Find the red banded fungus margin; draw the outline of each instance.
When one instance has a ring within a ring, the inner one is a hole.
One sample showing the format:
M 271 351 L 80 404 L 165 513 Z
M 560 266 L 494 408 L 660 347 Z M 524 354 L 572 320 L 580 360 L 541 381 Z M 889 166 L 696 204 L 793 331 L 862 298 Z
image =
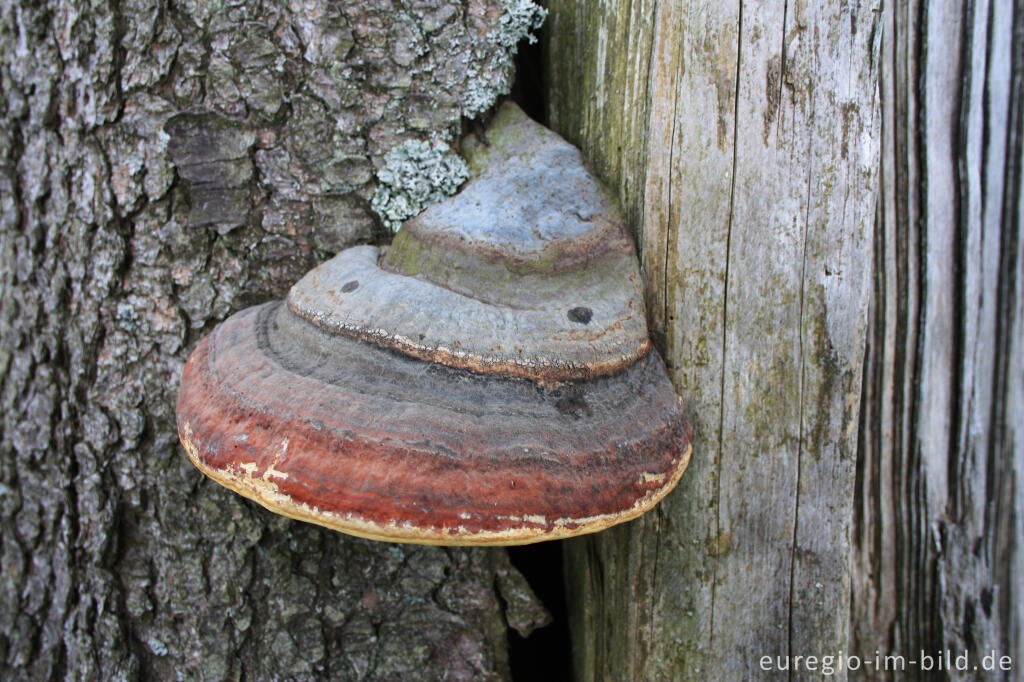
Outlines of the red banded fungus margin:
M 434 544 L 520 544 L 593 532 L 636 517 L 653 506 L 677 483 L 690 457 L 690 427 L 661 359 L 649 344 L 636 256 L 615 203 L 586 169 L 577 150 L 506 103 L 488 130 L 486 144 L 467 137 L 463 149 L 474 175 L 460 193 L 406 222 L 384 254 L 371 245 L 348 249 L 312 271 L 293 287 L 286 301 L 256 306 L 232 316 L 201 341 L 185 366 L 177 411 L 178 433 L 193 463 L 214 480 L 278 513 L 371 539 Z

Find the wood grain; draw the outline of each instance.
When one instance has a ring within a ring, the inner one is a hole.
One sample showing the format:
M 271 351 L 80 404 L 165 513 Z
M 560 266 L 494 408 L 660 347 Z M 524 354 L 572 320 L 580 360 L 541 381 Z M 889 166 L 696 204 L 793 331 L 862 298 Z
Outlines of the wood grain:
M 878 146 L 877 90 L 878 5 L 816 6 L 805 3 L 589 3 L 585 8 L 552 2 L 547 48 L 550 123 L 582 148 L 599 173 L 617 188 L 628 220 L 636 231 L 652 336 L 664 349 L 673 379 L 689 407 L 695 426 L 694 461 L 682 484 L 656 512 L 620 530 L 571 543 L 567 551 L 578 677 L 582 679 L 742 679 L 760 677 L 759 656 L 833 652 L 847 643 L 850 596 L 849 544 L 863 353 L 868 305 Z
M 993 650 L 1018 660 L 1022 649 L 1020 596 L 1024 590 L 1021 554 L 1020 496 L 1015 478 L 1024 461 L 1021 427 L 1024 422 L 1022 255 L 1021 167 L 1024 100 L 1024 14 L 1021 3 L 983 2 L 934 6 L 898 1 L 886 15 L 881 77 L 883 114 L 880 205 L 876 235 L 874 289 L 857 481 L 854 544 L 853 647 L 869 650 L 889 648 L 968 651 L 974 661 Z
M 905 2 L 827 9 L 806 3 L 611 3 L 601 8 L 553 2 L 547 48 L 550 116 L 557 129 L 579 141 L 599 173 L 615 184 L 639 241 L 650 323 L 695 423 L 695 458 L 681 486 L 656 513 L 622 530 L 572 544 L 567 551 L 579 679 L 746 679 L 763 677 L 752 655 L 899 652 L 967 650 L 975 663 L 992 650 L 1018 661 L 1022 646 L 1022 517 L 1015 473 L 1024 465 L 1024 420 L 1022 142 L 1024 135 L 1024 6 L 1019 2 L 934 3 Z M 869 327 L 863 315 L 870 280 Z

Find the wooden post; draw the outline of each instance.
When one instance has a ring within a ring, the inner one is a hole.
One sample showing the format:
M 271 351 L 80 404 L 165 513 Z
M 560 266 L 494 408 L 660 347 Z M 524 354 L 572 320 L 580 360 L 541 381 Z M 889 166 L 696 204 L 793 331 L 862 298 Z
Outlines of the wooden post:
M 852 647 L 865 651 L 883 650 L 969 652 L 971 667 L 991 652 L 1020 661 L 1024 569 L 1021 558 L 1021 506 L 1015 473 L 1024 469 L 1024 377 L 1021 174 L 1024 97 L 1024 4 L 1003 1 L 931 6 L 899 1 L 886 12 L 881 77 L 883 133 L 874 287 L 856 493 Z M 1020 675 L 1002 669 L 988 679 L 1017 679 Z
M 582 147 L 599 173 L 616 189 L 637 236 L 648 293 L 649 320 L 696 424 L 695 457 L 679 488 L 659 510 L 631 526 L 569 544 L 565 554 L 578 679 L 758 679 L 766 676 L 760 656 L 898 655 L 915 660 L 921 652 L 969 654 L 969 665 L 984 665 L 987 653 L 1018 663 L 1024 644 L 1021 504 L 1015 472 L 1024 470 L 1024 265 L 1021 194 L 1024 127 L 1024 6 L 1021 2 L 933 3 L 909 1 L 840 6 L 834 3 L 552 2 L 545 48 L 550 124 Z M 886 679 L 900 672 L 861 668 L 862 679 Z M 992 678 L 1014 679 L 1004 668 Z
M 863 355 L 867 320 L 878 151 L 877 60 L 880 17 L 876 3 L 853 7 L 799 3 L 590 3 L 576 10 L 572 3 L 552 2 L 548 28 L 549 112 L 551 126 L 582 146 L 598 172 L 617 190 L 636 232 L 647 289 L 650 323 L 695 421 L 694 460 L 680 487 L 658 511 L 628 528 L 571 543 L 566 551 L 578 679 L 748 679 L 765 675 L 758 667 L 762 656 L 835 653 L 848 643 L 851 523 Z

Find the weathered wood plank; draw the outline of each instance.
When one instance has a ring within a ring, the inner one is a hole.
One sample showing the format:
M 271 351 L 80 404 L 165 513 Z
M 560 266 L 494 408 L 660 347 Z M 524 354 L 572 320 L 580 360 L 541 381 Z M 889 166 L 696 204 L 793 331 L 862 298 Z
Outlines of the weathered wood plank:
M 1021 651 L 1021 525 L 1015 475 L 1024 458 L 1019 430 L 1024 421 L 1021 319 L 1024 315 L 1021 291 L 1021 178 L 1024 47 L 1024 15 L 1019 2 L 984 2 L 932 6 L 900 1 L 886 17 L 886 42 L 882 64 L 883 139 L 880 209 L 875 250 L 876 274 L 858 474 L 854 552 L 854 622 L 852 647 L 872 651 L 967 650 L 973 664 L 992 651 L 1017 659 Z
M 877 127 L 875 81 L 876 7 L 836 8 L 780 3 L 723 7 L 709 3 L 658 3 L 625 43 L 611 18 L 629 5 L 580 9 L 556 1 L 551 8 L 549 49 L 551 124 L 581 145 L 598 170 L 617 189 L 638 236 L 651 326 L 695 419 L 695 458 L 680 487 L 656 513 L 622 531 L 572 543 L 567 551 L 576 630 L 578 674 L 581 679 L 704 679 L 709 671 L 725 680 L 757 676 L 760 655 L 826 653 L 846 642 L 849 603 L 848 538 L 874 196 Z M 617 55 L 626 77 L 608 78 L 607 54 Z M 632 102 L 610 87 L 628 81 Z M 618 149 L 625 138 L 637 144 L 624 153 Z

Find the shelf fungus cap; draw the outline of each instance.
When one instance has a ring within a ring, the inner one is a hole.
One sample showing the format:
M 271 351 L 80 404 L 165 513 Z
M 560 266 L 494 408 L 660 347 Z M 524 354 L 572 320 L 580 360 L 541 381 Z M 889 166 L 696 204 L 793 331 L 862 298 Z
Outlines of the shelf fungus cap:
M 193 463 L 211 478 L 281 514 L 372 539 L 435 544 L 521 544 L 594 532 L 637 516 L 656 504 L 677 483 L 690 457 L 691 428 L 661 360 L 648 341 L 635 254 L 614 201 L 588 171 L 576 149 L 508 104 L 500 109 L 483 142 L 463 142 L 474 175 L 459 194 L 407 222 L 384 255 L 370 245 L 348 249 L 304 277 L 283 300 L 236 313 L 202 340 L 185 365 L 177 411 L 179 435 Z
M 383 257 L 371 246 L 351 248 L 311 271 L 290 292 L 287 303 L 293 312 L 329 332 L 349 335 L 420 358 L 477 372 L 494 373 L 546 381 L 581 379 L 620 371 L 646 354 L 650 347 L 635 249 L 614 200 L 586 169 L 579 151 L 554 133 L 526 117 L 514 104 L 502 106 L 487 132 L 488 147 L 469 136 L 464 146 L 474 175 L 460 193 L 406 222 Z

